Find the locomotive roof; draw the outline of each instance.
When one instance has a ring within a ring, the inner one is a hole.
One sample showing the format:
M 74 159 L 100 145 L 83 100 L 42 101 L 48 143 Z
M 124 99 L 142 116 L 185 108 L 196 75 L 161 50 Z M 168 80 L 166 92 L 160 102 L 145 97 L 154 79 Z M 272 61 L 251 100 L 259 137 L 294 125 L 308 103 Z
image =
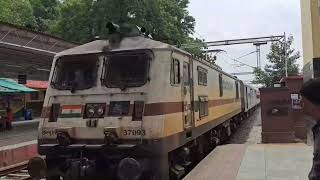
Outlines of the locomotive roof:
M 132 50 L 147 49 L 155 50 L 156 49 L 173 50 L 185 54 L 189 56 L 193 56 L 191 54 L 174 46 L 158 41 L 153 40 L 142 36 L 137 36 L 133 37 L 126 37 L 122 39 L 118 47 L 110 50 L 111 52 L 124 51 Z M 69 49 L 68 49 L 59 53 L 57 53 L 55 57 L 58 57 L 71 55 L 92 54 L 103 53 L 104 49 L 109 47 L 109 40 L 96 40 L 91 42 Z M 238 79 L 231 75 L 221 70 L 216 69 L 219 71 L 231 77 L 231 78 Z M 201 62 L 200 60 L 197 61 Z M 242 80 L 237 79 L 240 81 Z
M 170 49 L 178 51 L 191 56 L 188 52 L 182 50 L 171 45 L 140 36 L 135 36 L 137 37 L 126 37 L 122 39 L 118 47 L 110 50 L 113 51 L 122 51 L 129 50 L 148 49 Z M 72 55 L 89 54 L 102 53 L 104 49 L 110 47 L 109 44 L 109 40 L 96 40 L 91 42 L 69 49 L 61 52 L 56 55 L 56 57 L 59 57 L 68 55 Z

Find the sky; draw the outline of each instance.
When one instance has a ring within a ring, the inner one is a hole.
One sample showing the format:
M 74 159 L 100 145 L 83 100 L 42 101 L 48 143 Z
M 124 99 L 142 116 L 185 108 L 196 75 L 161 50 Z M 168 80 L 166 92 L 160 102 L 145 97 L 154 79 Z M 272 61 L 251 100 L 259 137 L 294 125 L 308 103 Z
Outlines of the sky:
M 283 35 L 285 33 L 294 37 L 293 47 L 302 54 L 302 42 L 300 10 L 300 0 L 191 0 L 188 9 L 190 14 L 195 18 L 196 22 L 195 32 L 194 36 L 209 41 L 245 38 L 267 36 Z M 246 72 L 252 72 L 252 68 L 245 66 L 241 66 L 232 60 L 232 58 L 236 58 L 249 53 L 255 51 L 256 47 L 251 44 L 245 45 L 223 46 L 212 48 L 215 49 L 222 49 L 227 52 L 218 54 L 216 63 L 229 73 Z M 261 46 L 261 62 L 263 68 L 267 62 L 266 55 L 270 49 L 270 43 L 267 45 Z M 254 53 L 239 60 L 249 65 L 256 66 L 256 54 Z M 247 83 L 254 79 L 254 75 L 242 75 L 237 77 L 247 82 Z M 302 69 L 302 57 L 297 62 Z

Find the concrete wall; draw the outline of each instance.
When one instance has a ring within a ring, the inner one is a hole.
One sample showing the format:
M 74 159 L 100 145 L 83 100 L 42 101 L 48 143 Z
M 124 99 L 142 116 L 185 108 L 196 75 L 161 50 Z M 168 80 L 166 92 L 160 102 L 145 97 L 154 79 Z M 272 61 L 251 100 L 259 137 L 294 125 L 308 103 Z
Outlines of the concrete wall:
M 261 109 L 262 131 L 262 143 L 289 143 L 294 142 L 294 122 L 290 115 L 291 114 L 289 89 L 284 87 L 277 88 L 260 88 Z
M 314 78 L 320 77 L 320 15 L 319 0 L 301 0 L 301 22 L 302 26 L 303 48 L 303 54 L 304 66 L 303 70 L 304 76 L 304 80 L 307 81 Z
M 301 0 L 301 11 L 302 25 L 303 45 L 304 63 L 306 64 L 312 60 L 313 58 L 320 57 L 320 24 L 319 7 L 318 0 Z

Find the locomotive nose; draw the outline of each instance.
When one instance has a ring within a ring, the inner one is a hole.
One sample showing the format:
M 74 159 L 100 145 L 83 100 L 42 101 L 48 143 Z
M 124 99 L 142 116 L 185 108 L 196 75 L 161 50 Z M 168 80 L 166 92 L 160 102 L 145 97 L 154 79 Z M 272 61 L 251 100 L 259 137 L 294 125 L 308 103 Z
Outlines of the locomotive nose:
M 135 159 L 131 158 L 125 158 L 121 160 L 118 166 L 118 175 L 121 180 L 137 180 L 141 177 L 142 171 L 142 167 L 140 163 Z

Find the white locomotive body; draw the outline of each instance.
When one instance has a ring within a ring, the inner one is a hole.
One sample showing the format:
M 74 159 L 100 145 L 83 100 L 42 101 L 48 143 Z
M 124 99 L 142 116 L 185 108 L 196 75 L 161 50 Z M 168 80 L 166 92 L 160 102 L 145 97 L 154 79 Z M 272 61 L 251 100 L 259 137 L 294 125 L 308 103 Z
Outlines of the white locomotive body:
M 40 154 L 45 155 L 48 171 L 47 175 L 48 179 L 84 179 L 88 178 L 103 179 L 107 177 L 111 179 L 176 179 L 183 177 L 187 171 L 214 147 L 227 138 L 249 111 L 258 104 L 252 87 L 249 93 L 243 89 L 246 85 L 236 78 L 224 72 L 220 68 L 205 61 L 195 59 L 188 53 L 170 45 L 139 36 L 123 38 L 119 43 L 113 44 L 106 40 L 97 40 L 57 54 L 54 59 L 50 77 L 50 85 L 47 91 L 39 131 L 38 143 Z

